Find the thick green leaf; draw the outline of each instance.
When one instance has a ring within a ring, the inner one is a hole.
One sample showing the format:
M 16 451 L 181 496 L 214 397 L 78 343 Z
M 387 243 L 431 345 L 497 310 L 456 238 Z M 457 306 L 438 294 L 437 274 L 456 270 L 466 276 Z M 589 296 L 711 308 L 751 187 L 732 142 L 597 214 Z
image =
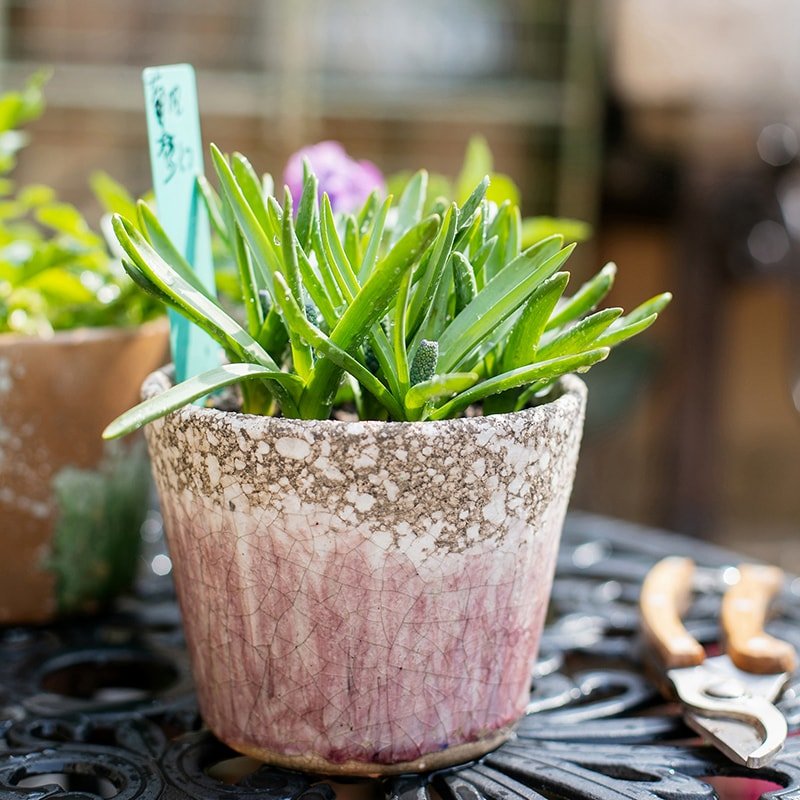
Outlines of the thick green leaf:
M 610 290 L 612 286 L 616 272 L 616 264 L 608 263 L 600 272 L 587 282 L 570 298 L 565 301 L 551 317 L 546 326 L 545 330 L 551 330 L 559 327 L 580 317 L 594 309 Z
M 561 243 L 560 237 L 552 237 L 528 249 L 503 269 L 478 293 L 474 299 L 447 327 L 439 339 L 440 353 L 440 369 L 446 372 L 452 370 L 462 357 L 475 348 L 498 325 L 524 303 L 541 282 L 545 280 L 562 266 L 572 251 L 573 245 L 559 250 Z
M 371 273 L 378 259 L 380 247 L 384 232 L 387 215 L 393 200 L 391 195 L 385 199 L 378 211 L 370 233 L 359 270 L 358 278 L 361 283 L 365 282 Z
M 106 427 L 103 433 L 103 439 L 113 439 L 133 432 L 149 423 L 191 403 L 196 400 L 233 383 L 241 381 L 267 378 L 295 388 L 296 392 L 303 384 L 297 376 L 250 363 L 235 363 L 220 366 L 205 372 L 168 389 L 164 392 L 139 404 L 121 415 Z
M 448 209 L 443 219 L 441 227 L 433 244 L 430 257 L 422 277 L 417 283 L 407 311 L 407 329 L 410 334 L 415 334 L 424 320 L 429 311 L 449 258 L 457 227 L 457 210 L 454 202 Z
M 306 318 L 282 277 L 277 275 L 276 280 L 277 298 L 290 328 L 296 335 L 304 340 L 322 355 L 353 376 L 365 390 L 369 391 L 386 409 L 394 419 L 403 420 L 405 415 L 399 404 L 382 383 L 365 367 L 348 353 L 340 348 Z
M 484 175 L 479 181 L 459 210 L 459 230 L 472 225 L 474 221 L 474 216 L 481 205 L 487 192 L 490 182 L 488 175 Z
M 485 266 L 488 260 L 491 256 L 498 242 L 498 238 L 496 235 L 486 239 L 481 247 L 475 254 L 471 261 L 476 279 L 477 288 L 480 289 L 484 288 L 486 282 L 485 277 Z
M 134 207 L 137 213 L 139 226 L 151 245 L 164 261 L 188 283 L 208 297 L 212 302 L 216 302 L 215 297 L 202 282 L 190 264 L 175 247 L 169 237 L 163 229 L 158 219 L 150 207 L 143 201 L 139 201 Z
M 477 287 L 472 266 L 466 257 L 460 251 L 453 253 L 453 273 L 455 289 L 455 314 L 457 315 L 472 302 L 477 294 Z
M 329 328 L 333 327 L 338 319 L 338 315 L 323 283 L 300 244 L 296 242 L 298 262 L 303 284 L 312 302 L 319 311 Z
M 507 263 L 503 261 L 507 243 L 510 233 L 510 203 L 504 203 L 499 208 L 493 219 L 492 219 L 486 232 L 486 241 L 497 238 L 497 243 L 490 253 L 483 269 L 484 275 L 483 280 L 484 284 L 488 283 Z
M 305 316 L 305 300 L 299 267 L 297 251 L 297 243 L 293 220 L 293 212 L 291 195 L 287 187 L 285 191 L 284 203 L 282 215 L 282 236 L 281 241 L 283 256 L 283 266 L 285 282 L 289 287 L 297 303 L 301 315 Z M 290 338 L 294 368 L 298 375 L 304 380 L 308 379 L 313 363 L 313 358 L 310 346 L 296 336 L 292 336 L 290 327 Z M 274 278 L 276 282 L 281 272 L 276 272 Z
M 316 177 L 311 171 L 309 161 L 305 158 L 303 163 L 304 177 L 304 183 L 299 205 L 295 227 L 298 240 L 303 250 L 308 250 L 310 246 L 313 221 L 318 215 L 318 181 Z
M 267 219 L 264 225 L 250 206 L 244 193 L 239 186 L 231 168 L 221 151 L 212 144 L 211 149 L 212 160 L 218 175 L 224 196 L 248 245 L 254 265 L 258 270 L 259 284 L 264 286 L 272 294 L 273 273 L 281 269 L 280 260 L 274 248 L 274 243 L 268 238 L 265 228 L 270 224 Z
M 424 340 L 437 341 L 447 326 L 450 315 L 450 302 L 453 285 L 453 269 L 452 265 L 454 254 L 447 258 L 434 295 L 422 323 L 413 338 L 412 343 L 408 350 L 411 360 L 415 357 L 419 347 Z
M 197 175 L 197 186 L 206 208 L 212 226 L 223 241 L 228 242 L 230 238 L 230 232 L 227 227 L 223 218 L 221 201 L 218 195 L 207 179 L 204 175 Z
M 348 261 L 352 266 L 355 271 L 360 265 L 362 258 L 360 240 L 360 236 L 358 230 L 358 224 L 356 219 L 351 213 L 345 217 L 344 250 Z
M 330 335 L 331 341 L 343 350 L 349 351 L 362 343 L 372 328 L 385 314 L 387 308 L 396 294 L 405 272 L 413 267 L 437 232 L 440 222 L 436 215 L 425 219 L 406 233 L 377 266 L 342 316 Z M 304 396 L 302 411 L 304 417 L 317 418 L 328 416 L 339 378 L 339 367 L 329 359 L 321 359 L 315 366 Z
M 539 347 L 536 356 L 538 360 L 550 359 L 577 352 L 581 352 L 596 345 L 596 340 L 622 313 L 622 308 L 608 308 L 595 313 L 557 335 L 549 341 Z
M 242 193 L 263 229 L 268 228 L 266 203 L 263 192 L 262 181 L 248 159 L 240 153 L 234 152 L 231 157 L 231 166 L 233 174 Z
M 357 216 L 358 234 L 363 237 L 370 228 L 377 212 L 381 204 L 377 190 L 373 190 Z
M 658 317 L 657 312 L 625 325 L 619 328 L 611 329 L 597 339 L 595 343 L 601 346 L 613 347 L 634 336 L 642 332 L 652 325 Z
M 127 258 L 123 257 L 121 260 L 123 267 L 128 275 L 134 282 L 141 289 L 165 304 L 174 308 L 172 299 L 151 282 L 141 270 Z
M 312 219 L 311 240 L 311 247 L 318 266 L 318 272 L 324 284 L 327 293 L 334 307 L 339 308 L 349 303 L 349 298 L 346 300 L 334 275 L 334 270 L 329 263 L 329 259 L 326 254 L 321 231 L 321 214 Z
M 565 272 L 559 272 L 540 284 L 525 305 L 508 338 L 502 356 L 502 370 L 506 372 L 526 365 L 533 361 L 539 342 L 551 313 L 566 287 L 570 276 Z
M 406 313 L 413 271 L 409 270 L 403 276 L 395 303 L 395 308 L 392 323 L 392 341 L 394 361 L 394 367 L 398 380 L 398 393 L 401 397 L 406 393 L 410 381 L 408 355 L 406 347 Z
M 508 234 L 508 238 L 506 242 L 504 259 L 506 263 L 510 263 L 519 255 L 521 250 L 522 234 L 521 227 L 522 225 L 520 211 L 518 205 L 512 205 L 509 213 Z
M 536 363 L 510 371 L 483 381 L 455 397 L 450 401 L 432 412 L 429 418 L 434 420 L 452 417 L 469 406 L 491 395 L 546 379 L 552 379 L 576 370 L 581 371 L 606 358 L 610 352 L 608 348 L 598 348 L 585 352 Z
M 453 245 L 453 250 L 465 253 L 470 247 L 471 242 L 479 233 L 482 228 L 482 219 L 480 214 L 474 214 L 469 225 L 460 229 L 457 233 Z M 459 213 L 459 224 L 462 219 L 461 213 Z
M 249 360 L 277 371 L 278 366 L 257 342 L 215 303 L 185 280 L 163 260 L 129 221 L 115 215 L 113 219 L 114 230 L 120 244 L 132 262 L 159 291 L 167 295 L 189 320 L 205 330 L 223 346 L 232 350 L 244 361 Z
M 321 214 L 321 232 L 325 258 L 329 268 L 333 274 L 344 298 L 349 302 L 357 294 L 360 287 L 352 266 L 349 261 L 336 228 L 334 215 L 328 194 L 324 192 L 322 201 Z
M 468 389 L 478 381 L 479 377 L 475 372 L 466 372 L 463 373 L 436 374 L 429 379 L 418 383 L 411 387 L 406 394 L 404 403 L 407 409 L 412 410 L 422 408 L 429 402 L 445 397 L 449 397 Z
M 659 314 L 672 301 L 672 294 L 668 292 L 657 295 L 638 306 L 626 315 L 618 320 L 613 327 L 614 330 L 620 328 L 629 326 L 651 316 L 653 314 Z
M 394 244 L 409 230 L 420 221 L 424 207 L 428 181 L 428 172 L 420 169 L 407 184 L 398 202 L 397 217 L 390 236 L 390 245 Z

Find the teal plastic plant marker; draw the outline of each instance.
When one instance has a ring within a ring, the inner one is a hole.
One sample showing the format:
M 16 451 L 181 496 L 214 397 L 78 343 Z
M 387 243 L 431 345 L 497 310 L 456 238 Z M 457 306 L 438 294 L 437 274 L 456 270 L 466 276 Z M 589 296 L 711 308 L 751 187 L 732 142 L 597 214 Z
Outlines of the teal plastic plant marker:
M 159 219 L 164 229 L 209 290 L 213 292 L 215 287 L 209 223 L 206 210 L 196 186 L 196 176 L 204 173 L 203 152 L 195 74 L 193 67 L 189 63 L 145 68 L 143 75 L 151 169 Z M 178 382 L 220 365 L 219 346 L 203 331 L 170 309 L 169 313 L 172 356 Z

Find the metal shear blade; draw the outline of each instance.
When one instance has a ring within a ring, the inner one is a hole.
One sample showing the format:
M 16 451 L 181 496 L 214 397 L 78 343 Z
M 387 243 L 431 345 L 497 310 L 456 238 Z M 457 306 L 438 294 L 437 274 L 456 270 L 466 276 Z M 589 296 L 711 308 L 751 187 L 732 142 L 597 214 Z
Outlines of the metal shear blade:
M 780 693 L 789 677 L 788 673 L 768 675 L 754 675 L 738 669 L 726 655 L 706 659 L 702 666 L 668 670 L 668 676 L 685 706 L 684 719 L 691 728 L 709 740 L 732 760 L 749 768 L 758 768 L 770 762 L 782 748 L 788 732 L 785 718 L 772 702 Z
M 660 663 L 683 705 L 684 718 L 690 726 L 735 762 L 753 768 L 765 765 L 779 752 L 787 735 L 787 724 L 782 714 L 773 703 L 780 694 L 797 663 L 797 654 L 789 643 L 772 637 L 764 631 L 769 601 L 782 587 L 784 575 L 778 568 L 746 564 L 720 571 L 718 583 L 723 590 L 720 618 L 726 654 L 708 659 L 701 643 L 691 635 L 681 621 L 681 614 L 689 605 L 696 572 L 694 562 L 680 557 L 667 557 L 654 566 L 645 578 L 640 599 L 642 629 L 652 653 Z

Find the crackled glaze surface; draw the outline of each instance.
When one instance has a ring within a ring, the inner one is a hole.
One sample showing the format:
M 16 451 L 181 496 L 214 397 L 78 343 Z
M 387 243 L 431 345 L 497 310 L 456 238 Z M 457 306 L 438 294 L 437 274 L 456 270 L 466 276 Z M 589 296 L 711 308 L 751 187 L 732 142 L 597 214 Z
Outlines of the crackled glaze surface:
M 585 396 L 582 382 L 565 378 L 563 395 L 549 405 L 515 414 L 427 423 L 321 422 L 254 417 L 190 407 L 148 426 L 147 432 L 203 714 L 214 733 L 237 749 L 274 761 L 332 771 L 371 772 L 405 763 L 430 766 L 450 757 L 458 759 L 497 745 L 526 707 L 530 675 L 549 595 L 557 547 L 578 454 Z M 169 382 L 158 372 L 145 385 L 146 396 L 162 391 Z

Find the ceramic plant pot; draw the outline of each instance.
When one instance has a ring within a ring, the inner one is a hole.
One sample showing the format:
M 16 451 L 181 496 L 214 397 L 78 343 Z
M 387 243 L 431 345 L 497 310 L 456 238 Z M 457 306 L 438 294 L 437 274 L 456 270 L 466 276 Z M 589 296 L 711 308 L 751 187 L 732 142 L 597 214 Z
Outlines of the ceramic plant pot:
M 244 415 L 191 406 L 145 428 L 161 503 L 202 713 L 213 733 L 236 750 L 274 764 L 332 774 L 386 774 L 432 769 L 478 757 L 507 739 L 527 705 L 531 673 L 546 612 L 559 539 L 577 461 L 585 401 L 585 384 L 568 376 L 553 403 L 514 414 L 419 423 L 304 421 Z M 171 384 L 161 371 L 145 382 L 144 397 L 155 396 Z
M 136 402 L 143 378 L 166 360 L 167 324 L 160 320 L 136 329 L 102 328 L 64 332 L 47 339 L 0 334 L 0 624 L 44 622 L 57 614 L 93 610 L 130 583 L 136 568 L 140 525 L 147 507 L 148 467 L 143 442 L 110 448 L 102 444 L 101 433 L 106 423 Z

